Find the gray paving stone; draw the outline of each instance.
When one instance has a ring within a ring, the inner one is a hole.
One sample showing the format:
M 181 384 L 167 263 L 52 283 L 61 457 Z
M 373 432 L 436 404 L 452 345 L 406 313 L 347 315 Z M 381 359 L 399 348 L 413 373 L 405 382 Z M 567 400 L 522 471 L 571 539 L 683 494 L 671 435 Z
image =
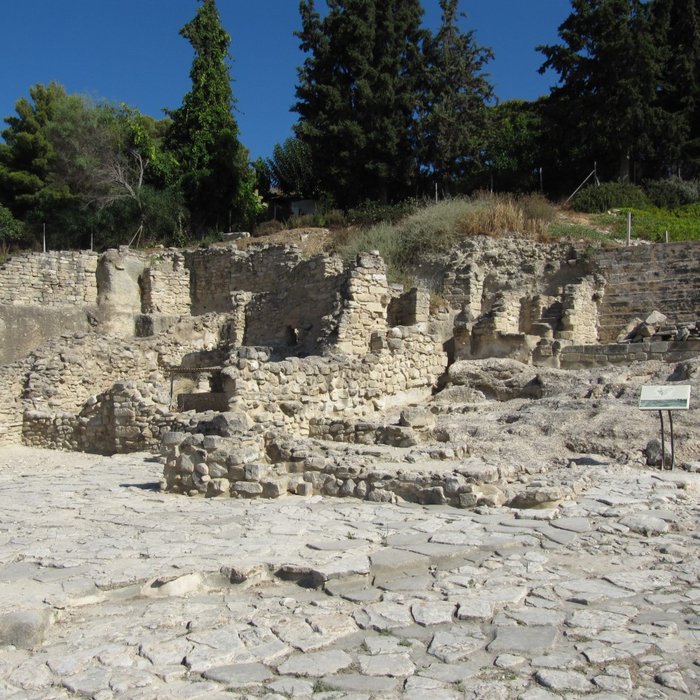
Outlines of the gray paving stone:
M 285 675 L 292 675 L 313 677 L 317 678 L 335 673 L 350 666 L 354 660 L 346 652 L 333 650 L 329 651 L 311 652 L 300 655 L 292 656 L 277 667 L 278 673 Z
M 370 676 L 407 677 L 413 675 L 415 668 L 407 653 L 400 654 L 391 654 L 359 655 L 357 660 L 360 666 L 361 673 Z
M 370 695 L 378 693 L 395 693 L 403 682 L 393 678 L 383 677 L 374 677 L 364 676 L 360 674 L 345 674 L 347 675 L 326 676 L 321 679 L 323 685 L 331 689 L 348 692 L 366 693 Z
M 202 674 L 205 679 L 225 684 L 230 687 L 235 688 L 240 688 L 252 685 L 257 685 L 266 681 L 273 677 L 273 674 L 267 666 L 259 663 L 243 663 L 241 664 L 234 664 L 211 668 L 206 671 Z
M 550 523 L 552 527 L 576 533 L 585 533 L 591 531 L 591 524 L 589 518 L 577 517 L 561 517 L 563 518 L 553 519 Z
M 419 625 L 427 626 L 451 622 L 456 609 L 456 604 L 448 602 L 434 601 L 434 602 L 415 603 L 411 608 L 412 616 Z
M 365 606 L 360 610 L 356 612 L 354 616 L 357 623 L 362 629 L 373 629 L 377 631 L 384 631 L 408 626 L 413 623 L 413 617 L 409 606 L 391 602 L 379 602 Z
M 543 625 L 541 626 L 525 627 L 517 626 L 497 627 L 496 632 L 496 638 L 487 646 L 488 652 L 499 653 L 505 652 L 522 654 L 530 657 L 535 654 L 540 654 L 553 648 L 557 642 L 559 635 L 556 627 Z
M 556 692 L 580 692 L 587 693 L 594 690 L 593 684 L 581 673 L 574 671 L 560 671 L 549 669 L 540 669 L 535 674 L 535 679 L 543 686 Z
M 442 631 L 436 632 L 428 648 L 428 653 L 448 664 L 453 664 L 469 657 L 473 652 L 484 647 L 486 640 L 479 629 L 467 630 L 457 628 L 453 631 Z

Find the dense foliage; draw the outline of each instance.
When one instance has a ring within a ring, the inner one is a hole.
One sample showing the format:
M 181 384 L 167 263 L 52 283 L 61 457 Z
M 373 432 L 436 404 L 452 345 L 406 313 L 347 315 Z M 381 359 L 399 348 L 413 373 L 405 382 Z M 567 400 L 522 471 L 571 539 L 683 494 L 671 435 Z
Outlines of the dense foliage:
M 439 0 L 441 22 L 433 31 L 424 28 L 422 0 L 300 0 L 299 41 L 305 57 L 297 75 L 294 136 L 274 147 L 271 157 L 252 163 L 239 138 L 229 67 L 231 40 L 220 19 L 215 0 L 199 0 L 198 12 L 179 32 L 192 45 L 191 88 L 180 105 L 158 121 L 131 108 L 68 94 L 59 83 L 33 85 L 16 104 L 16 114 L 6 117 L 0 145 L 0 246 L 38 245 L 45 228 L 50 247 L 104 247 L 133 242 L 184 243 L 225 229 L 253 228 L 264 210 L 260 194 L 315 200 L 319 203 L 313 223 L 342 222 L 364 226 L 413 212 L 417 201 L 484 190 L 525 193 L 539 190 L 551 196 L 568 196 L 592 170 L 604 186 L 592 185 L 575 196 L 574 207 L 602 213 L 621 206 L 647 212 L 655 205 L 657 219 L 682 209 L 680 232 L 694 216 L 700 178 L 700 0 L 571 0 L 571 13 L 559 28 L 559 43 L 538 47 L 545 58 L 541 70 L 553 69 L 559 80 L 548 96 L 532 101 L 495 102 L 486 71 L 493 52 L 478 45 L 461 12 L 459 0 Z M 285 211 L 277 199 L 270 212 Z
M 264 208 L 256 191 L 256 174 L 248 165 L 248 153 L 238 140 L 238 129 L 232 112 L 234 104 L 227 61 L 230 38 L 221 25 L 214 0 L 204 0 L 194 19 L 180 31 L 196 51 L 191 70 L 192 87 L 180 108 L 170 111 L 169 118 L 158 121 L 124 105 L 114 105 L 67 93 L 58 83 L 31 86 L 28 98 L 21 98 L 16 105 L 16 115 L 5 118 L 8 127 L 1 133 L 5 143 L 0 143 L 0 242 L 5 245 L 23 238 L 26 245 L 37 244 L 45 229 L 49 247 L 105 247 L 131 243 L 157 242 L 183 244 L 191 237 L 201 237 L 212 230 L 251 226 Z
M 172 120 L 167 133 L 167 146 L 177 159 L 179 181 L 190 214 L 192 228 L 200 235 L 211 229 L 220 230 L 234 226 L 243 227 L 252 224 L 259 212 L 257 200 L 254 193 L 255 173 L 248 166 L 248 153 L 238 140 L 239 130 L 233 115 L 234 102 L 228 66 L 230 37 L 222 26 L 214 0 L 204 0 L 195 18 L 183 27 L 180 34 L 190 42 L 195 52 L 190 74 L 192 89 L 185 96 L 181 107 L 168 113 Z
M 545 130 L 550 151 L 549 167 L 561 174 L 560 182 L 566 187 L 595 163 L 602 178 L 634 181 L 676 173 L 695 177 L 699 165 L 698 138 L 700 134 L 699 106 L 700 36 L 700 0 L 572 0 L 572 12 L 559 29 L 561 44 L 538 47 L 546 59 L 541 70 L 553 68 L 561 80 L 544 105 Z

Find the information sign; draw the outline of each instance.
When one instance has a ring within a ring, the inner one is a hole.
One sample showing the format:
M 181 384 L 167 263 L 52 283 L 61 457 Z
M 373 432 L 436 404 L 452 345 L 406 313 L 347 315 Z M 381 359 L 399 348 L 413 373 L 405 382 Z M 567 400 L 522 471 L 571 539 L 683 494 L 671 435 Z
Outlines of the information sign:
M 639 403 L 640 410 L 688 410 L 690 399 L 690 385 L 648 385 L 642 387 Z

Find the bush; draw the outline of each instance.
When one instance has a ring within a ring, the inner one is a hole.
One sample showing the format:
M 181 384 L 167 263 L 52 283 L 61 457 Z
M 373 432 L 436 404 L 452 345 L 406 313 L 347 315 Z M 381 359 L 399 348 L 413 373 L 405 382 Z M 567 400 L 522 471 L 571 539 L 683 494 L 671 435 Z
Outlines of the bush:
M 254 236 L 265 236 L 273 234 L 285 229 L 285 225 L 280 221 L 273 219 L 274 220 L 265 221 L 256 225 L 252 234 Z
M 632 209 L 632 224 L 633 236 L 655 241 L 665 241 L 665 232 L 669 231 L 669 241 L 700 240 L 700 202 L 671 210 L 656 208 L 649 208 L 641 210 Z M 624 225 L 621 221 L 619 227 L 620 232 Z
M 349 210 L 347 218 L 349 223 L 360 226 L 370 226 L 382 222 L 395 223 L 408 216 L 416 212 L 420 208 L 421 204 L 418 200 L 413 199 L 409 199 L 396 204 L 383 204 L 373 201 L 367 201 L 361 205 L 353 209 Z
M 642 184 L 647 197 L 655 207 L 671 209 L 694 203 L 700 201 L 700 181 L 696 180 L 683 180 L 678 177 L 672 177 L 667 179 L 646 181 Z
M 614 208 L 630 207 L 635 208 L 643 208 L 649 206 L 650 202 L 641 188 L 630 183 L 614 182 L 609 182 L 598 185 L 590 185 L 584 188 L 573 198 L 572 203 L 574 210 L 589 213 L 602 213 Z

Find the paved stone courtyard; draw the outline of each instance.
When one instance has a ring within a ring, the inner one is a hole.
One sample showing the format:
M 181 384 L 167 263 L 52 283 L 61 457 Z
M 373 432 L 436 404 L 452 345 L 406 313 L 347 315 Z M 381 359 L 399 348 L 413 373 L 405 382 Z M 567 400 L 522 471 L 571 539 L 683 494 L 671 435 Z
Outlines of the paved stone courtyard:
M 700 696 L 700 535 L 699 474 L 657 471 L 596 461 L 560 470 L 584 484 L 578 499 L 548 510 L 486 508 L 470 511 L 443 506 L 387 505 L 347 499 L 290 497 L 276 501 L 188 498 L 158 492 L 162 465 L 143 454 L 109 458 L 16 447 L 0 449 L 0 698 L 155 698 L 495 698 L 676 698 Z

